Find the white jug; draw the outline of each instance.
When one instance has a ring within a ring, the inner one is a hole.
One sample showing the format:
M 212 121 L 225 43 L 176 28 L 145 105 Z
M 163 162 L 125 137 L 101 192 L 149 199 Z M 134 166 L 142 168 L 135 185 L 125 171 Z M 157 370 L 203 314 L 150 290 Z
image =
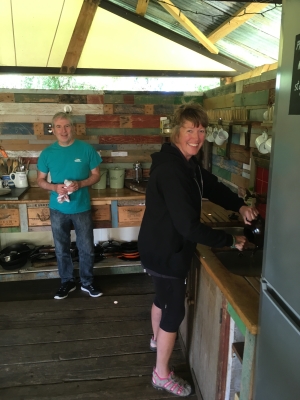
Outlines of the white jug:
M 21 171 L 23 172 L 19 172 L 11 173 L 10 176 L 11 179 L 14 183 L 16 188 L 23 188 L 28 187 L 27 171 Z

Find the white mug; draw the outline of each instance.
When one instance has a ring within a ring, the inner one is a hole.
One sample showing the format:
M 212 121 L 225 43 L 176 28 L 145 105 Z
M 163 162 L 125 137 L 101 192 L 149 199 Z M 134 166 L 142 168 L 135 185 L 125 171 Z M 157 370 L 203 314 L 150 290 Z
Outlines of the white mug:
M 271 152 L 272 142 L 272 138 L 269 138 L 265 143 L 265 148 L 269 153 Z
M 220 128 L 215 139 L 215 143 L 218 145 L 222 145 L 228 138 L 228 132 L 224 131 L 221 127 L 221 130 Z
M 209 142 L 214 142 L 215 140 L 214 135 L 213 137 L 213 132 L 211 127 L 208 127 L 207 129 L 206 136 L 206 140 Z
M 257 148 L 260 153 L 264 154 L 268 153 L 268 151 L 265 147 L 265 144 L 268 139 L 268 134 L 264 131 L 261 135 L 256 138 L 255 143 L 255 144 Z

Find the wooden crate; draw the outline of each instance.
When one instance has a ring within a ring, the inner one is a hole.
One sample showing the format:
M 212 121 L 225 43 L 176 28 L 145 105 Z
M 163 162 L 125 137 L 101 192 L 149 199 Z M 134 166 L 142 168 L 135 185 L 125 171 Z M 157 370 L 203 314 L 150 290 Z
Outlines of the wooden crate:
M 111 207 L 108 203 L 107 205 L 92 205 L 91 209 L 92 211 L 92 215 L 93 221 L 111 221 Z
M 19 209 L 8 208 L 1 208 L 0 211 L 0 227 L 19 227 L 20 225 Z
M 28 211 L 28 226 L 49 226 L 51 225 L 50 216 L 50 209 L 47 207 L 36 207 L 32 208 L 28 208 L 27 213 Z
M 145 205 L 138 206 L 134 205 L 136 206 L 119 206 L 118 209 L 118 222 L 120 227 L 125 226 L 139 226 L 141 223 L 144 213 L 145 209 Z

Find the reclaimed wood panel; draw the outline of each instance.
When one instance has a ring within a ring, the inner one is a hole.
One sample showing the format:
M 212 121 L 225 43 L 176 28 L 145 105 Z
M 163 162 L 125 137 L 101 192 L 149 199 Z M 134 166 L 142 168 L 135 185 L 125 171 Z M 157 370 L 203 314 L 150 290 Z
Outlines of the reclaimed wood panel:
M 1 123 L 0 126 L 0 134 L 13 135 L 34 135 L 34 127 L 32 123 Z
M 261 82 L 245 85 L 243 87 L 243 93 L 255 92 L 264 90 L 275 89 L 276 81 L 276 79 L 272 79 L 272 80 Z
M 14 94 L 12 93 L 0 93 L 0 102 L 11 103 L 15 101 L 14 98 Z
M 123 135 L 127 136 L 134 135 L 159 135 L 160 133 L 160 128 L 141 128 L 137 129 L 125 128 L 87 128 L 86 131 L 87 136 L 91 136 L 95 137 L 104 135 L 107 136 L 116 136 Z
M 179 106 L 173 105 L 163 104 L 161 105 L 154 105 L 153 108 L 154 114 L 157 115 L 164 116 L 173 115 L 175 111 L 178 107 Z
M 163 96 L 156 94 L 143 94 L 139 95 L 135 95 L 135 104 L 141 105 L 150 104 L 174 104 L 175 98 L 175 97 L 172 93 L 172 95 L 167 94 Z
M 124 95 L 123 100 L 124 98 L 124 103 L 127 104 L 134 104 L 134 95 Z
M 58 102 L 60 103 L 73 104 L 86 104 L 87 102 L 87 97 L 86 95 L 62 94 L 60 96 L 59 94 L 59 98 Z
M 51 117 L 58 112 L 63 112 L 63 106 L 60 104 L 38 103 L 34 103 L 30 104 L 26 103 L 0 103 L 0 115 L 10 114 L 23 115 L 29 114 L 30 115 L 40 115 L 45 116 L 50 115 Z M 72 115 L 98 114 L 103 114 L 103 104 L 72 104 Z
M 104 102 L 105 104 L 107 103 L 118 104 L 123 104 L 124 102 L 124 95 L 120 94 L 104 94 Z
M 51 225 L 50 216 L 50 211 L 48 207 L 37 207 L 33 208 L 28 208 L 27 213 L 28 211 L 28 226 L 47 226 Z
M 181 97 L 175 97 L 174 102 L 175 105 L 184 105 L 190 103 L 196 103 L 203 104 L 203 96 L 183 96 Z
M 232 159 L 238 161 L 242 163 L 249 164 L 250 162 L 250 150 L 246 150 L 243 146 L 232 144 L 231 143 L 230 150 L 230 159 Z
M 92 204 L 91 210 L 92 210 L 93 221 L 111 221 L 111 206 L 109 205 L 98 205 Z
M 114 112 L 114 114 L 144 114 L 145 109 L 143 105 L 127 104 L 117 104 L 113 106 Z
M 88 94 L 87 97 L 87 104 L 103 104 L 104 102 L 104 96 L 102 95 Z
M 229 84 L 223 85 L 216 88 L 210 89 L 211 90 L 206 90 L 204 94 L 204 99 L 214 97 L 227 95 L 232 93 L 236 93 L 236 83 L 231 83 Z
M 86 135 L 86 129 L 85 124 L 75 124 L 75 128 L 76 136 Z
M 249 179 L 246 178 L 242 176 L 235 174 L 231 174 L 231 182 L 236 185 L 240 187 L 248 189 L 249 187 Z
M 44 124 L 42 123 L 34 123 L 33 125 L 33 129 L 34 135 L 39 135 L 39 136 L 44 134 Z
M 234 101 L 236 95 L 233 93 L 227 95 L 209 98 L 203 100 L 203 105 L 206 110 L 218 108 L 227 108 L 235 106 L 241 106 L 238 104 L 236 105 Z
M 129 115 L 123 116 L 121 114 L 120 119 L 120 127 L 123 128 L 132 128 L 132 124 L 131 117 Z
M 120 117 L 117 115 L 103 115 L 87 114 L 86 117 L 86 128 L 102 128 L 100 127 L 109 128 L 119 128 L 120 126 Z
M 44 93 L 46 94 L 30 93 L 15 93 L 15 102 L 18 103 L 58 103 L 59 101 L 59 95 L 57 94 L 50 94 Z
M 163 142 L 163 137 L 159 135 L 113 135 L 111 136 L 99 136 L 99 144 L 162 144 Z
M 141 223 L 145 210 L 145 206 L 118 206 L 118 220 L 120 224 L 125 223 Z
M 154 113 L 154 105 L 148 104 L 146 104 L 145 107 L 145 112 L 143 112 L 147 115 L 153 115 Z
M 254 106 L 261 105 L 266 105 L 266 107 L 269 103 L 269 90 L 262 90 L 264 91 L 260 91 L 253 93 L 254 92 L 249 93 L 245 93 L 237 94 L 234 97 L 234 106 L 249 106 L 256 105 Z
M 4 206 L 1 206 L 0 211 L 0 227 L 19 227 L 20 225 L 20 220 L 19 211 L 18 209 L 8 208 L 1 208 Z
M 103 108 L 104 112 L 104 114 L 114 114 L 114 111 L 113 104 L 104 104 Z
M 134 128 L 160 128 L 160 117 L 156 115 L 145 115 L 141 116 L 135 115 L 131 115 L 131 120 L 133 129 Z

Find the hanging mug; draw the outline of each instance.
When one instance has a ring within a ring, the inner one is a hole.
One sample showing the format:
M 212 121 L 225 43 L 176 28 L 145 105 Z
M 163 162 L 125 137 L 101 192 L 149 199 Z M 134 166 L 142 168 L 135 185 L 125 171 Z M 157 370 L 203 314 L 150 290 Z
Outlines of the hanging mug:
M 258 150 L 261 154 L 265 154 L 269 152 L 268 151 L 265 146 L 265 144 L 268 139 L 268 134 L 264 131 L 261 135 L 256 138 L 255 143 L 256 146 Z
M 207 129 L 206 136 L 206 140 L 209 142 L 214 142 L 215 140 L 214 135 L 213 137 L 213 132 L 211 127 L 208 127 Z
M 215 143 L 218 145 L 222 145 L 227 140 L 229 135 L 228 136 L 228 132 L 224 131 L 221 127 L 221 130 L 220 128 L 215 139 Z

